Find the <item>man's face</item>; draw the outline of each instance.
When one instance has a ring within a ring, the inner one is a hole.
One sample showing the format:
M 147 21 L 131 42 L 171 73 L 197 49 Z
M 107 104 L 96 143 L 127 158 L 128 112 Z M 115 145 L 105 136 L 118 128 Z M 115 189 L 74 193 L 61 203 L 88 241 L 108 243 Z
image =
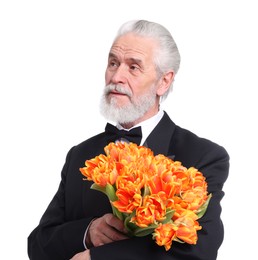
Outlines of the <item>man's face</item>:
M 132 108 L 132 106 L 145 106 L 144 110 L 148 110 L 157 109 L 158 105 L 158 96 L 156 95 L 157 81 L 157 74 L 154 62 L 154 51 L 157 46 L 156 42 L 149 38 L 141 37 L 131 33 L 129 33 L 118 38 L 114 43 L 110 50 L 105 77 L 107 87 L 105 97 L 107 104 L 112 104 L 113 108 L 120 109 Z M 110 84 L 120 87 L 114 88 L 109 88 Z M 143 102 L 147 104 L 139 104 Z

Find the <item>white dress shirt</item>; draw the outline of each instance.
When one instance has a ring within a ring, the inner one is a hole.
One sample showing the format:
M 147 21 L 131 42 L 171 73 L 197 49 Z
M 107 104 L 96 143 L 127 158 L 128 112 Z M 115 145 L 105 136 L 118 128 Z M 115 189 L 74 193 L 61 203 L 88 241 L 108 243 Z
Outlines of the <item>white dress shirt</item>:
M 142 139 L 140 145 L 143 145 L 149 135 L 159 122 L 163 116 L 164 115 L 164 111 L 163 110 L 159 110 L 157 114 L 150 118 L 136 125 L 129 129 L 125 129 L 119 124 L 116 125 L 116 126 L 119 130 L 123 130 L 121 129 L 128 131 L 136 127 L 141 126 L 142 134 Z

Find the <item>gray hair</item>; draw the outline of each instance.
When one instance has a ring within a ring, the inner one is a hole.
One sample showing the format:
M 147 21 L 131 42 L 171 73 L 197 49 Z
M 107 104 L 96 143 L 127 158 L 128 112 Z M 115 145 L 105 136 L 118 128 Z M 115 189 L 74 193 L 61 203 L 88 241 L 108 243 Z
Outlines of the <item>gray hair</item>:
M 160 77 L 163 73 L 164 74 L 170 70 L 173 70 L 175 74 L 178 72 L 180 64 L 180 55 L 176 44 L 170 32 L 163 26 L 157 23 L 152 22 L 144 20 L 138 20 L 132 21 L 127 22 L 120 27 L 116 36 L 115 40 L 121 36 L 128 33 L 134 33 L 140 36 L 149 37 L 157 41 L 159 48 L 155 54 L 154 61 L 156 67 L 157 73 Z M 169 89 L 163 96 L 162 99 L 165 99 L 170 91 L 172 90 L 172 83 Z

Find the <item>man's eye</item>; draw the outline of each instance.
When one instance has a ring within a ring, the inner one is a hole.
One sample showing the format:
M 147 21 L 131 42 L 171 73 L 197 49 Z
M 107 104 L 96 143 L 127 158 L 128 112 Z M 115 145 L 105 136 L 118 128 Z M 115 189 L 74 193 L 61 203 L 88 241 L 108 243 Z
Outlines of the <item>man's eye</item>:
M 139 67 L 135 65 L 131 65 L 130 68 L 131 70 L 135 71 L 139 69 Z
M 110 61 L 109 64 L 110 67 L 114 67 L 118 66 L 116 62 L 112 61 Z

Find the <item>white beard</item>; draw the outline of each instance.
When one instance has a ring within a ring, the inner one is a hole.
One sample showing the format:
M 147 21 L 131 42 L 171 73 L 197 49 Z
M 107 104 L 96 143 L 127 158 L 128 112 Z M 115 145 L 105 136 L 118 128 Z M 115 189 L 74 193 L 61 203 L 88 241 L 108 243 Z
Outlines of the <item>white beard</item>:
M 109 84 L 105 87 L 104 92 L 101 99 L 100 110 L 101 114 L 108 120 L 110 120 L 122 124 L 135 122 L 135 121 L 143 116 L 150 108 L 154 106 L 156 99 L 155 85 L 151 86 L 149 92 L 144 95 L 138 97 L 132 98 L 132 94 L 130 90 L 124 88 L 120 85 Z M 131 102 L 122 107 L 117 106 L 116 98 L 109 98 L 108 95 L 111 90 L 115 90 L 119 92 L 127 95 Z

